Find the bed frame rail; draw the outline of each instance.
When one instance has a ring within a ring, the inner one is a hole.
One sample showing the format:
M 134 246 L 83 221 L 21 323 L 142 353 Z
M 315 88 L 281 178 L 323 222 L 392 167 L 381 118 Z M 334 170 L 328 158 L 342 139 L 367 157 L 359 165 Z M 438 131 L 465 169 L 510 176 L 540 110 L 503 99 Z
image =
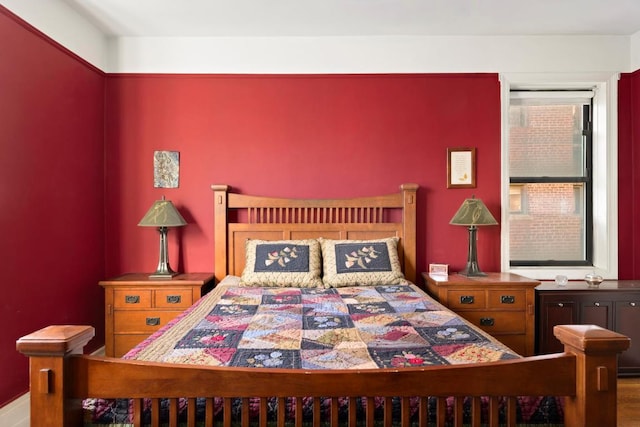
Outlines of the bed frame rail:
M 489 425 L 498 425 L 498 410 L 500 398 L 507 397 L 508 425 L 515 425 L 515 396 L 565 396 L 565 425 L 570 426 L 615 426 L 616 422 L 617 355 L 628 348 L 630 340 L 622 335 L 593 325 L 564 325 L 555 327 L 554 332 L 565 347 L 565 353 L 474 365 L 436 366 L 430 368 L 394 369 L 351 371 L 318 371 L 240 368 L 223 368 L 129 361 L 120 359 L 81 355 L 83 347 L 93 337 L 94 328 L 86 326 L 50 326 L 19 339 L 16 348 L 30 358 L 31 404 L 31 427 L 57 427 L 82 425 L 81 400 L 88 397 L 105 398 L 131 398 L 134 403 L 134 425 L 139 425 L 144 398 L 151 398 L 152 425 L 158 425 L 160 398 L 170 398 L 170 425 L 177 425 L 178 399 L 188 399 L 188 426 L 195 425 L 195 398 L 206 397 L 207 426 L 213 425 L 214 397 L 222 399 L 223 425 L 231 425 L 231 399 L 242 398 L 242 425 L 249 425 L 249 398 L 259 398 L 260 414 L 266 414 L 267 398 L 276 398 L 280 408 L 293 403 L 300 409 L 303 397 L 314 398 L 314 425 L 320 425 L 320 398 L 331 398 L 330 423 L 338 426 L 338 401 L 360 397 L 369 401 L 375 397 L 384 399 L 384 408 L 390 408 L 391 397 L 401 398 L 402 425 L 409 425 L 409 399 L 416 397 L 420 400 L 420 425 L 426 425 L 428 396 L 437 397 L 437 425 L 445 425 L 446 398 L 455 400 L 454 425 L 462 425 L 462 408 L 465 397 L 472 400 L 472 425 L 480 425 L 480 397 L 489 398 Z M 349 405 L 348 425 L 356 425 L 355 405 Z M 366 425 L 373 425 L 373 405 L 366 405 Z M 285 411 L 278 411 L 277 426 L 285 425 Z M 302 411 L 296 411 L 296 425 L 302 425 Z M 385 426 L 390 424 L 391 411 L 385 409 Z M 260 416 L 259 425 L 266 425 L 266 416 Z

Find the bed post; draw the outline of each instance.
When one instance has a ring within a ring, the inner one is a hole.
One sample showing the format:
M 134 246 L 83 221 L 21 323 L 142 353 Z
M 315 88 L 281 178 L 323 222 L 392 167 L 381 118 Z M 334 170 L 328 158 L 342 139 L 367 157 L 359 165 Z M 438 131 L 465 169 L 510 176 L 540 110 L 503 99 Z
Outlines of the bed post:
M 630 339 L 625 336 L 594 325 L 559 325 L 554 327 L 554 334 L 563 344 L 566 352 L 576 355 L 576 395 L 565 397 L 565 425 L 572 427 L 583 426 L 615 426 L 617 422 L 617 355 L 629 347 Z
M 403 223 L 404 227 L 403 231 L 404 271 L 405 277 L 415 284 L 417 279 L 416 270 L 416 196 L 418 184 L 409 183 L 400 186 L 403 196 Z
M 228 269 L 228 257 L 227 214 L 228 192 L 230 187 L 226 185 L 212 185 L 211 187 L 214 192 L 214 244 L 215 248 L 214 259 L 214 271 L 216 283 L 220 281 L 227 275 Z
M 59 427 L 77 425 L 82 425 L 81 399 L 68 399 L 69 381 L 74 381 L 74 377 L 67 369 L 67 357 L 73 354 L 81 354 L 85 345 L 93 338 L 95 331 L 93 327 L 87 326 L 61 326 L 56 325 L 47 327 L 18 339 L 16 343 L 17 350 L 30 358 L 30 427 Z

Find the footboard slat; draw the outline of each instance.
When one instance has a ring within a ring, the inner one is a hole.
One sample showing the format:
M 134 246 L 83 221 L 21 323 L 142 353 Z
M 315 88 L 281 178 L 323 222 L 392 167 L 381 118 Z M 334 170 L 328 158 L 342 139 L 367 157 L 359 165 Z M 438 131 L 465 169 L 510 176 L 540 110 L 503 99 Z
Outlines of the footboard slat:
M 455 397 L 454 400 L 454 426 L 457 427 L 462 427 L 463 425 L 463 411 L 464 397 Z
M 195 427 L 196 421 L 196 399 L 194 398 L 189 398 L 187 401 L 187 427 Z
M 224 398 L 223 405 L 223 426 L 226 427 L 231 427 L 232 419 L 232 399 L 230 398 Z
M 446 413 L 446 398 L 442 397 L 437 398 L 436 417 L 436 423 L 437 427 L 445 427 Z
M 510 427 L 515 427 L 517 422 L 517 402 L 515 397 L 508 397 L 507 400 L 507 425 Z
M 134 399 L 132 403 L 133 419 L 133 423 L 135 427 L 143 426 L 142 425 L 142 414 L 143 400 L 141 399 Z
M 331 419 L 331 425 L 333 426 L 337 426 L 339 422 L 339 401 L 337 397 L 333 397 L 332 399 L 331 397 L 330 415 Z
M 176 398 L 173 398 L 169 399 L 169 407 L 168 411 L 169 415 L 169 427 L 177 427 L 178 417 L 178 399 Z M 159 405 L 157 406 L 160 406 L 160 402 Z
M 208 426 L 213 426 L 214 422 L 214 417 L 215 405 L 214 398 L 210 397 L 211 398 L 206 398 L 205 405 L 205 425 Z
M 393 411 L 392 406 L 392 400 L 389 396 L 384 399 L 384 426 L 388 426 L 392 424 L 392 415 Z
M 401 400 L 401 425 L 404 427 L 409 427 L 410 425 L 410 401 L 408 397 L 403 397 Z
M 357 399 L 354 397 L 350 397 L 348 400 L 348 426 L 351 427 L 356 427 L 357 423 Z
M 286 418 L 286 398 L 280 396 L 277 400 L 277 424 L 279 427 L 283 427 L 285 426 Z
M 428 398 L 426 397 L 420 397 L 418 411 L 419 409 L 418 419 L 418 423 L 419 427 L 427 427 L 428 423 L 428 418 L 429 414 L 428 407 Z
M 471 427 L 481 427 L 481 416 L 482 402 L 480 397 L 473 397 L 471 405 L 471 412 L 472 422 Z
M 366 404 L 366 427 L 373 427 L 374 425 L 375 403 L 374 397 L 370 396 L 369 396 L 365 398 L 364 397 Z
M 490 427 L 499 427 L 499 401 L 498 397 L 492 396 L 489 400 L 489 423 Z
M 241 413 L 241 423 L 242 427 L 249 427 L 249 399 L 247 398 L 242 398 Z
M 265 398 L 261 398 L 259 404 L 259 426 L 262 427 L 266 427 L 267 425 L 268 417 L 267 419 L 268 410 L 267 399 Z
M 321 405 L 320 398 L 318 397 L 314 397 L 313 400 L 313 426 L 316 427 L 320 427 L 321 421 Z
M 296 427 L 302 427 L 303 421 L 303 399 L 300 397 L 296 397 L 295 402 L 296 411 L 295 414 L 295 423 Z M 265 420 L 266 418 L 266 410 L 265 412 Z

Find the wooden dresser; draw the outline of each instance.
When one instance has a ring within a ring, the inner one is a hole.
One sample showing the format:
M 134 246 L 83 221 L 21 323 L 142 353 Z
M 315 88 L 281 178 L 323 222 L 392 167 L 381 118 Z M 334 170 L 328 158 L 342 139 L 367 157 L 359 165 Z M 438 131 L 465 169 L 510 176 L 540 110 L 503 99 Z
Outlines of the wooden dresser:
M 214 287 L 214 273 L 187 273 L 174 276 L 171 280 L 165 279 L 149 279 L 149 273 L 130 273 L 112 279 L 98 282 L 105 290 L 105 356 L 120 357 L 155 331 L 189 307 L 199 298 Z
M 535 336 L 535 288 L 541 282 L 510 273 L 489 273 L 483 277 L 466 277 L 458 274 L 446 275 L 431 275 L 423 272 L 427 292 L 441 303 L 490 334 L 521 355 L 528 356 L 534 354 Z
M 618 370 L 620 375 L 640 375 L 640 280 L 606 280 L 596 288 L 591 288 L 583 281 L 571 281 L 564 286 L 559 286 L 553 282 L 543 282 L 536 288 L 537 308 L 537 322 L 536 351 L 541 354 L 559 352 L 563 351 L 563 347 L 553 334 L 553 326 L 560 324 L 594 324 L 623 334 L 631 338 L 631 347 L 620 355 L 618 361 Z

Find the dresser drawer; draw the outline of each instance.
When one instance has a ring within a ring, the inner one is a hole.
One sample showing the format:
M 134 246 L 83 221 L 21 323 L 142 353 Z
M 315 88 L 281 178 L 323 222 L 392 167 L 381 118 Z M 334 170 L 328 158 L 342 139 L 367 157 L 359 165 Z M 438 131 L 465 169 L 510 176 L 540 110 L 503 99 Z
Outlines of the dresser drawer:
M 138 310 L 152 307 L 152 290 L 136 289 L 114 289 L 114 307 L 117 309 L 127 309 Z
M 172 319 L 181 313 L 182 311 L 122 311 L 114 313 L 114 333 L 142 333 L 150 334 L 166 324 Z
M 160 289 L 155 291 L 155 308 L 168 308 L 170 309 L 187 308 L 192 305 L 193 301 L 192 290 L 190 289 Z
M 524 310 L 526 306 L 526 290 L 506 290 L 492 290 L 488 291 L 488 308 L 502 310 Z
M 462 316 L 489 333 L 525 333 L 526 325 L 526 315 L 524 311 L 512 312 L 482 311 L 470 311 L 462 313 Z
M 447 293 L 448 302 L 446 305 L 453 310 L 480 309 L 486 308 L 486 294 L 484 290 L 452 290 Z

